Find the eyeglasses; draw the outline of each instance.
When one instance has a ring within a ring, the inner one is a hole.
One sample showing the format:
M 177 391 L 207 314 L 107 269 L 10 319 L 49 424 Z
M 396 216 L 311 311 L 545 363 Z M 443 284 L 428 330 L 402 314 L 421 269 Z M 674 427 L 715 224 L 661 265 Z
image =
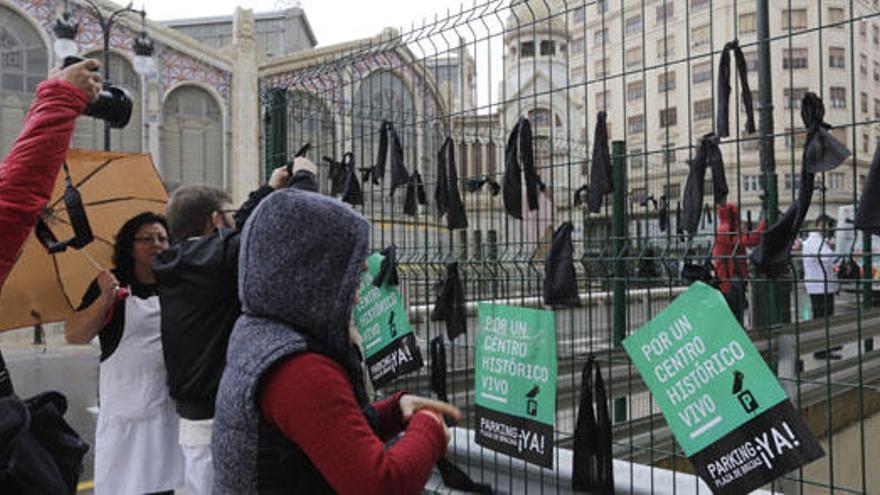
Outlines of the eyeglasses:
M 167 244 L 169 241 L 168 237 L 163 235 L 152 235 L 148 236 L 134 237 L 135 242 L 146 243 L 154 243 Z

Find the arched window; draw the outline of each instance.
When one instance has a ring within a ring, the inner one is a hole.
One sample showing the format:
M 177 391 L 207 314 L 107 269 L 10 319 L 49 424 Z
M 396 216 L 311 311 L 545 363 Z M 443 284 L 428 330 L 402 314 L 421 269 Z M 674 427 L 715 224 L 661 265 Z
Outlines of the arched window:
M 130 121 L 124 129 L 111 129 L 110 147 L 112 151 L 143 152 L 142 134 L 143 126 L 140 76 L 134 70 L 126 58 L 111 52 L 109 56 L 110 74 L 110 82 L 129 91 L 133 101 L 133 109 Z M 100 150 L 104 150 L 104 121 L 86 116 L 82 116 L 78 118 L 72 144 L 73 147 Z M 103 56 L 100 51 L 86 55 L 91 58 L 97 58 L 103 62 Z
M 40 81 L 45 78 L 48 71 L 48 51 L 39 34 L 27 20 L 17 13 L 7 7 L 0 6 L 0 156 L 5 156 L 19 134 L 26 114 L 31 104 L 36 87 Z
M 417 139 L 416 126 L 418 122 L 416 114 L 413 96 L 400 76 L 390 71 L 385 70 L 373 72 L 362 80 L 354 96 L 352 121 L 355 159 L 360 166 L 370 166 L 376 162 L 379 142 L 379 131 L 383 120 L 391 120 L 401 140 L 404 153 L 404 164 L 410 174 L 416 164 L 422 172 L 421 164 L 417 162 Z M 386 168 L 385 185 L 390 184 L 390 168 Z M 386 163 L 390 166 L 390 157 Z M 387 190 L 387 185 L 382 186 Z
M 173 90 L 166 99 L 163 105 L 163 121 L 160 135 L 161 153 L 161 169 L 166 182 L 186 185 L 201 184 L 224 188 L 223 132 L 222 115 L 220 108 L 214 97 L 204 89 L 190 85 L 184 85 Z
M 310 143 L 311 147 L 308 157 L 321 167 L 324 155 L 340 161 L 341 155 L 337 156 L 335 148 L 335 126 L 333 116 L 325 104 L 317 96 L 301 91 L 291 91 L 288 101 L 290 119 L 288 127 L 288 144 L 293 153 L 306 143 Z M 329 191 L 329 173 L 319 174 L 322 179 L 321 187 L 323 192 Z

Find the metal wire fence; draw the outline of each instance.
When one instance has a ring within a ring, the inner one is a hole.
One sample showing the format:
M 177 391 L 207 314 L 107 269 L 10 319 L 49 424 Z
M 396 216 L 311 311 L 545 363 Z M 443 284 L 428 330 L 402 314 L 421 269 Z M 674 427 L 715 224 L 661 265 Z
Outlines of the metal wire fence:
M 725 43 L 737 38 L 744 55 L 759 128 L 748 134 L 739 78 L 733 82 L 730 136 L 719 139 L 736 220 L 745 232 L 757 229 L 763 218 L 772 223 L 797 193 L 804 133 L 799 101 L 808 90 L 822 97 L 833 134 L 853 152 L 843 166 L 817 177 L 817 192 L 800 237 L 825 225 L 824 235 L 834 240 L 834 266 L 851 259 L 859 265 L 860 277 L 841 281 L 834 313 L 809 312 L 808 282 L 833 291 L 838 275 L 831 269 L 818 280 L 806 280 L 798 244 L 786 276 L 773 280 L 750 275 L 744 325 L 825 448 L 827 457 L 791 474 L 770 489 L 794 493 L 880 493 L 876 456 L 880 399 L 880 362 L 872 344 L 880 328 L 880 314 L 871 310 L 880 288 L 871 255 L 878 243 L 852 228 L 852 219 L 874 149 L 880 146 L 880 9 L 876 0 L 787 0 L 778 2 L 721 0 L 533 0 L 525 2 L 489 0 L 401 29 L 389 29 L 374 38 L 293 56 L 260 75 L 265 171 L 286 162 L 305 142 L 313 145 L 308 156 L 321 163 L 321 188 L 331 191 L 329 162 L 350 151 L 357 167 L 371 167 L 377 160 L 382 122 L 391 122 L 399 137 L 405 168 L 422 176 L 428 201 L 412 215 L 404 211 L 405 186 L 393 192 L 390 179 L 362 182 L 364 204 L 356 207 L 372 222 L 374 248 L 396 244 L 404 294 L 425 357 L 429 340 L 444 333 L 443 325 L 427 318 L 447 262 L 459 261 L 470 314 L 468 336 L 447 342 L 450 398 L 469 412 L 473 410 L 475 307 L 478 301 L 502 301 L 521 306 L 541 307 L 544 261 L 553 229 L 566 221 L 573 223 L 581 307 L 556 310 L 559 360 L 556 439 L 561 447 L 571 446 L 581 367 L 590 354 L 600 357 L 613 403 L 615 457 L 661 470 L 693 472 L 638 375 L 618 343 L 658 313 L 688 285 L 681 275 L 684 264 L 748 263 L 746 243 L 727 227 L 707 194 L 697 235 L 682 235 L 679 215 L 685 178 L 703 135 L 717 131 L 719 65 Z M 532 123 L 537 173 L 544 184 L 538 209 L 518 220 L 506 214 L 493 185 L 502 183 L 505 142 L 520 116 Z M 517 473 L 515 465 L 487 464 L 493 454 L 486 450 L 483 457 L 458 459 L 476 477 L 503 491 L 567 491 L 561 470 Z M 588 185 L 593 131 L 599 111 L 606 111 L 616 185 L 598 214 L 587 213 L 582 186 Z M 459 182 L 468 218 L 468 228 L 449 230 L 437 211 L 433 193 L 438 181 L 438 152 L 448 136 L 454 142 Z M 427 368 L 393 385 L 428 393 Z M 671 488 L 651 478 L 629 480 L 633 491 L 664 493 Z M 713 252 L 723 236 L 736 236 L 732 252 Z M 833 229 L 821 221 L 825 215 L 834 220 Z

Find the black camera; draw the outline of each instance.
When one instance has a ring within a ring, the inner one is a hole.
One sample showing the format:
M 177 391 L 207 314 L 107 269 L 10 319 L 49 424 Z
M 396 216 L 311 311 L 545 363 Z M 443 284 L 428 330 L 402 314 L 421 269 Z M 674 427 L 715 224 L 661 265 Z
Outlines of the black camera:
M 106 121 L 113 128 L 123 128 L 128 124 L 131 117 L 133 106 L 133 101 L 128 91 L 123 88 L 113 85 L 108 81 L 104 81 L 102 89 L 99 93 L 98 99 L 87 106 L 83 114 Z M 63 68 L 83 61 L 83 58 L 76 56 L 69 56 L 64 59 Z

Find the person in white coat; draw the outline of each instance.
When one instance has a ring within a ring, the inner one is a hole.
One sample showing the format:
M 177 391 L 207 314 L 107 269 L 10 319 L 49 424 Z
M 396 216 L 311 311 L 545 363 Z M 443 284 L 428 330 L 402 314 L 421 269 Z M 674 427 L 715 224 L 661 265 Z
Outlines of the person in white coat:
M 802 258 L 804 270 L 804 284 L 811 303 L 813 318 L 821 318 L 834 315 L 835 296 L 839 289 L 839 285 L 835 268 L 838 258 L 833 246 L 833 220 L 825 214 L 816 219 L 816 228 L 810 232 L 802 247 Z
M 136 495 L 171 492 L 184 486 L 184 459 L 178 440 L 179 419 L 169 394 L 160 333 L 160 310 L 156 280 L 150 265 L 156 255 L 168 248 L 167 224 L 162 216 L 147 212 L 130 219 L 117 234 L 113 260 L 115 267 L 112 271 L 102 271 L 88 288 L 77 311 L 66 323 L 65 336 L 68 342 L 78 344 L 87 343 L 97 335 L 100 340 L 101 353 L 99 375 L 99 410 L 95 438 L 95 495 Z

